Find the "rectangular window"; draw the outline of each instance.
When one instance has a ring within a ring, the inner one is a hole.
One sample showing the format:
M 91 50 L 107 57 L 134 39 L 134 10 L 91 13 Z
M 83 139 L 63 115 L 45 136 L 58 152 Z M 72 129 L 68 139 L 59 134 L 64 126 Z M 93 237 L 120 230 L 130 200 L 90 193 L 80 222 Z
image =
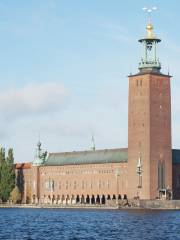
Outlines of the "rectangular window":
M 138 86 L 142 87 L 142 79 L 138 80 L 136 80 L 136 85 L 138 88 Z
M 82 189 L 84 189 L 84 181 L 82 181 Z
M 68 181 L 66 181 L 66 189 L 68 189 Z
M 52 180 L 46 180 L 45 183 L 45 190 L 50 191 L 54 191 L 54 181 Z
M 165 187 L 165 164 L 163 160 L 163 162 L 159 161 L 158 164 L 158 188 L 160 189 L 164 189 Z
M 107 182 L 107 187 L 109 190 L 110 185 L 109 180 Z
M 136 85 L 138 88 L 139 82 L 139 80 L 136 80 Z

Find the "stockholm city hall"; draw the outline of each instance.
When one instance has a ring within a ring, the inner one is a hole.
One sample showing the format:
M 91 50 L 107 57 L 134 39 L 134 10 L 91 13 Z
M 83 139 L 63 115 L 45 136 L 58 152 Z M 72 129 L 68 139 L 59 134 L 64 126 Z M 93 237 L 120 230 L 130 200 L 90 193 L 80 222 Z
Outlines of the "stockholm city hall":
M 38 144 L 35 159 L 30 163 L 16 164 L 16 175 L 22 177 L 23 181 L 17 182 L 22 190 L 22 202 L 27 203 L 56 204 L 105 204 L 112 201 L 116 202 L 122 199 L 180 199 L 180 150 L 172 149 L 171 132 L 171 76 L 161 73 L 161 64 L 157 56 L 157 45 L 162 41 L 154 34 L 152 22 L 149 22 L 146 27 L 146 33 L 145 37 L 139 40 L 143 51 L 139 64 L 139 71 L 135 74 L 129 75 L 128 130 L 128 148 L 106 149 L 81 151 L 53 153 L 43 154 L 40 141 Z

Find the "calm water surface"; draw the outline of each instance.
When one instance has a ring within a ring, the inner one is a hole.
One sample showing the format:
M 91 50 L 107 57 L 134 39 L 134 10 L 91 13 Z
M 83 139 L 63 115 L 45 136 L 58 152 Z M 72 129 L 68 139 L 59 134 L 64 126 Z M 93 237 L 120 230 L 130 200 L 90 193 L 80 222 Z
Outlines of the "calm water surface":
M 99 239 L 106 240 L 123 239 L 127 240 L 138 239 L 158 239 L 156 240 L 165 239 L 171 239 L 173 240 L 180 239 L 180 211 L 136 211 L 94 210 L 48 209 L 0 209 L 0 239 L 6 240 L 4 239 L 12 240 L 16 239 L 21 240 L 41 240 L 43 239 L 47 240 L 51 239 L 74 240 L 82 239 L 93 240 Z

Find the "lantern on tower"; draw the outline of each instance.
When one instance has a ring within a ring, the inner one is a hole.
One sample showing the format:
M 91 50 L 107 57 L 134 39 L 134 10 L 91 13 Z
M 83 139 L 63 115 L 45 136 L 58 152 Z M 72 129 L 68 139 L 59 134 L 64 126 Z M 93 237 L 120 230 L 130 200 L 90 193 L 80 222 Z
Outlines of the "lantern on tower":
M 145 37 L 140 39 L 139 41 L 142 45 L 142 53 L 141 60 L 139 64 L 139 68 L 140 72 L 148 72 L 146 71 L 155 72 L 160 72 L 161 66 L 161 64 L 157 56 L 157 45 L 160 41 L 161 43 L 161 39 L 157 38 L 154 33 L 153 30 L 153 25 L 151 21 L 151 12 L 154 10 L 156 10 L 156 7 L 154 7 L 150 9 L 146 8 L 143 8 L 144 11 L 145 9 L 148 13 L 149 17 L 148 23 L 146 27 L 146 35 Z

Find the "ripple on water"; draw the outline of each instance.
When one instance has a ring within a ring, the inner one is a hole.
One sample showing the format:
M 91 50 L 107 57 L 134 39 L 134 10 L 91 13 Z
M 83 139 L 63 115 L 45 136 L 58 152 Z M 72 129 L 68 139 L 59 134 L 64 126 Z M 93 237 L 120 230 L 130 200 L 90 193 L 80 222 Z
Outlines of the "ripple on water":
M 180 211 L 126 211 L 104 210 L 92 210 L 70 209 L 0 209 L 0 239 L 15 240 L 13 239 L 24 240 L 54 240 L 58 239 L 67 240 L 84 240 L 95 240 L 100 239 L 105 240 L 126 239 L 124 240 L 143 239 L 151 239 L 156 240 L 167 239 L 180 240 Z

